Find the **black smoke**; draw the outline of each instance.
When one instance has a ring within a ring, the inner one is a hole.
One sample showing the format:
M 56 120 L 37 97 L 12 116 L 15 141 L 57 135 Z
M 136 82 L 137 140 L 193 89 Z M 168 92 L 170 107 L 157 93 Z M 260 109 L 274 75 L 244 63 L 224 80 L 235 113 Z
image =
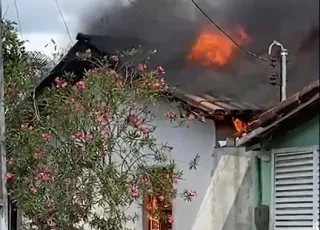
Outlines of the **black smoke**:
M 253 103 L 265 103 L 269 105 L 275 102 L 278 96 L 278 89 L 269 85 L 269 78 L 271 74 L 271 69 L 268 63 L 262 62 L 240 51 L 236 60 L 224 69 L 206 69 L 188 62 L 185 57 L 191 45 L 199 32 L 204 25 L 210 25 L 209 21 L 197 10 L 190 0 L 119 0 L 108 3 L 103 3 L 92 6 L 90 11 L 82 15 L 81 32 L 89 34 L 107 35 L 117 37 L 138 39 L 143 48 L 156 48 L 159 52 L 152 58 L 153 62 L 164 66 L 167 71 L 167 81 L 172 84 L 194 93 L 209 93 L 215 95 L 222 94 L 231 98 L 249 101 Z M 210 17 L 226 30 L 233 28 L 238 25 L 243 26 L 248 34 L 255 40 L 245 48 L 267 58 L 268 47 L 273 40 L 278 40 L 288 49 L 290 62 L 288 64 L 289 92 L 293 93 L 319 77 L 319 0 L 201 0 L 197 0 L 198 4 L 205 10 Z M 115 43 L 114 47 L 120 45 Z

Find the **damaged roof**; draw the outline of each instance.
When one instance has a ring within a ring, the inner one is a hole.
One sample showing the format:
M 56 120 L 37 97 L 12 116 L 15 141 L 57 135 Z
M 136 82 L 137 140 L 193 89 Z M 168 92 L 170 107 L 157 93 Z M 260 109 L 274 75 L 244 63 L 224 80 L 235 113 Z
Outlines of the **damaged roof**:
M 240 114 L 246 114 L 246 120 L 270 108 L 277 100 L 279 93 L 279 88 L 271 86 L 267 77 L 262 80 L 258 75 L 256 81 L 249 80 L 245 78 L 237 78 L 215 74 L 208 75 L 207 78 L 200 76 L 196 69 L 190 70 L 183 68 L 177 72 L 167 69 L 164 62 L 164 67 L 166 70 L 166 81 L 177 88 L 172 94 L 179 99 L 187 103 L 193 107 L 199 109 L 208 115 L 221 114 L 231 114 L 236 117 Z M 84 68 L 88 68 L 85 63 L 79 64 L 79 61 L 75 62 L 76 58 L 76 52 L 80 51 L 84 51 L 89 48 L 98 54 L 103 55 L 116 53 L 122 50 L 128 50 L 139 47 L 139 40 L 132 38 L 116 38 L 108 36 L 102 36 L 86 35 L 79 33 L 77 36 L 77 43 L 71 48 L 67 54 L 55 68 L 51 72 L 46 78 L 44 78 L 37 88 L 38 93 L 45 87 L 52 84 L 54 78 L 66 72 L 73 72 L 77 75 L 81 75 Z M 146 60 L 151 53 L 146 52 L 134 57 L 138 61 Z M 295 83 L 300 85 L 309 80 L 306 78 L 304 79 L 297 79 Z M 144 45 L 143 50 L 152 50 L 152 46 Z M 167 62 L 172 62 L 169 56 Z M 190 76 L 194 76 L 190 82 Z M 290 88 L 290 81 L 287 86 Z M 183 83 L 188 80 L 188 84 Z M 187 70 L 188 74 L 183 73 Z
M 262 112 L 263 108 L 259 106 L 238 100 L 236 100 L 226 97 L 220 96 L 218 97 L 207 94 L 201 94 L 197 95 L 188 93 L 182 90 L 178 87 L 170 90 L 170 93 L 177 99 L 184 102 L 194 109 L 200 110 L 204 116 L 227 115 L 231 115 L 235 117 L 240 117 L 246 120 Z M 55 77 L 63 75 L 66 72 L 72 72 L 76 75 L 81 76 L 84 71 L 84 69 L 89 68 L 88 64 L 77 59 L 76 54 L 78 52 L 83 52 L 89 48 L 102 55 L 106 55 L 108 50 L 109 54 L 115 53 L 119 50 L 127 50 L 133 48 L 133 46 L 122 47 L 118 47 L 108 44 L 115 44 L 119 40 L 108 37 L 110 43 L 106 42 L 104 43 L 98 42 L 102 38 L 99 36 L 89 36 L 78 34 L 77 38 L 77 42 L 68 52 L 64 57 L 45 78 L 41 80 L 36 90 L 36 94 L 40 94 L 43 89 L 52 85 Z M 122 44 L 134 44 L 135 39 L 128 39 L 128 43 L 120 42 Z M 147 58 L 144 53 L 141 57 L 134 57 L 138 60 Z
M 193 95 L 209 95 L 222 100 L 226 99 L 231 99 L 242 104 L 249 104 L 259 108 L 264 111 L 274 106 L 279 102 L 280 94 L 279 86 L 272 86 L 270 83 L 270 78 L 275 71 L 279 74 L 278 66 L 274 69 L 272 69 L 269 62 L 262 62 L 243 52 L 237 52 L 237 57 L 234 61 L 223 68 L 209 68 L 197 65 L 186 61 L 185 57 L 189 51 L 189 47 L 184 42 L 185 38 L 180 38 L 183 45 L 170 47 L 171 52 L 168 55 L 168 49 L 160 50 L 148 60 L 148 65 L 154 67 L 161 64 L 166 70 L 165 80 L 172 86 L 178 87 L 181 90 Z M 319 64 L 314 64 L 311 60 L 319 59 L 319 52 L 308 53 L 300 52 L 293 50 L 288 45 L 288 57 L 287 72 L 288 76 L 287 87 L 287 92 L 288 96 L 292 95 L 303 87 L 311 83 L 319 78 Z M 116 38 L 108 36 L 100 36 L 80 34 L 77 37 L 78 41 L 85 41 L 95 49 L 105 53 L 115 52 L 119 50 L 128 50 L 134 47 L 138 47 L 143 44 L 142 51 L 147 51 L 157 49 L 159 44 L 150 44 L 150 42 L 133 38 L 123 37 Z M 268 59 L 267 52 L 269 44 L 265 44 L 266 48 L 257 53 Z M 139 58 L 143 58 L 149 55 L 147 52 Z
M 262 138 L 276 131 L 280 131 L 281 135 L 291 129 L 295 128 L 300 125 L 311 119 L 318 114 L 319 116 L 319 88 L 319 79 L 311 84 L 303 88 L 298 92 L 291 96 L 274 107 L 270 109 L 259 115 L 259 117 L 248 125 L 245 131 L 245 135 L 236 141 L 237 146 L 252 145 L 259 141 Z

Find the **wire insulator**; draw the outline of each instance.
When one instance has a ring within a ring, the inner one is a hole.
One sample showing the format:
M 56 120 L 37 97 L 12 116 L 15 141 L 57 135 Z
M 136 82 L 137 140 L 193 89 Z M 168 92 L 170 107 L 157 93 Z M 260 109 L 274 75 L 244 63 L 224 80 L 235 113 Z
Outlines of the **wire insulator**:
M 277 73 L 273 73 L 270 77 L 270 83 L 273 87 L 274 86 L 277 84 L 277 80 L 279 76 Z

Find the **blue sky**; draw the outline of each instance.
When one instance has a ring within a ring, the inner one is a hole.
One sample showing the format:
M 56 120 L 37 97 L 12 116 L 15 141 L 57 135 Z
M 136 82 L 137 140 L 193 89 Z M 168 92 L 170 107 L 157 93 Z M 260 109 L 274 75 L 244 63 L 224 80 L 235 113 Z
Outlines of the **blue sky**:
M 45 45 L 52 39 L 57 42 L 59 47 L 64 47 L 71 43 L 55 2 L 55 0 L 16 0 L 20 17 L 22 35 L 24 40 L 29 40 L 26 44 L 28 49 L 33 50 L 43 51 L 49 55 L 52 51 L 53 46 L 45 48 Z M 79 31 L 81 27 L 81 14 L 90 10 L 94 10 L 92 6 L 97 6 L 99 3 L 104 5 L 113 0 L 90 0 L 90 4 L 88 6 L 88 1 L 80 0 L 58 0 L 73 39 Z M 2 0 L 2 10 L 6 18 L 18 22 L 14 0 Z

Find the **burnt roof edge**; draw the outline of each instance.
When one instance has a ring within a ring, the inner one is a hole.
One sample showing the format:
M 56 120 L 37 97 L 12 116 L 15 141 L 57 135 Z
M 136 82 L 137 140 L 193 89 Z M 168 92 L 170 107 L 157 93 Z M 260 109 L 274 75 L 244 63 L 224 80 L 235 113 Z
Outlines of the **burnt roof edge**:
M 276 106 L 269 110 L 261 114 L 258 119 L 250 123 L 248 127 L 249 131 L 246 135 L 238 139 L 235 146 L 242 146 L 246 145 L 254 139 L 260 136 L 266 132 L 279 125 L 281 122 L 302 111 L 315 102 L 319 102 L 319 79 L 311 84 L 305 87 L 298 92 Z M 294 125 L 299 125 L 298 123 Z
M 235 112 L 246 112 L 250 111 L 253 114 L 261 114 L 262 111 L 257 109 L 246 109 L 242 110 L 229 105 L 228 102 L 222 102 L 220 101 L 216 103 L 208 100 L 204 97 L 187 93 L 181 90 L 177 89 L 173 87 L 168 92 L 173 97 L 181 101 L 187 105 L 195 109 L 202 111 L 205 116 L 222 115 L 231 115 Z M 49 75 L 42 79 L 39 83 L 36 88 L 36 94 L 41 94 L 42 90 L 47 87 L 50 87 L 53 81 L 53 76 L 57 69 L 63 68 L 63 66 L 67 65 L 70 60 L 68 60 L 70 55 L 77 47 L 80 43 L 84 43 L 88 45 L 88 48 L 93 48 L 99 50 L 97 47 L 90 43 L 91 35 L 86 35 L 82 33 L 78 33 L 76 37 L 77 42 L 73 45 L 56 66 L 50 71 Z

